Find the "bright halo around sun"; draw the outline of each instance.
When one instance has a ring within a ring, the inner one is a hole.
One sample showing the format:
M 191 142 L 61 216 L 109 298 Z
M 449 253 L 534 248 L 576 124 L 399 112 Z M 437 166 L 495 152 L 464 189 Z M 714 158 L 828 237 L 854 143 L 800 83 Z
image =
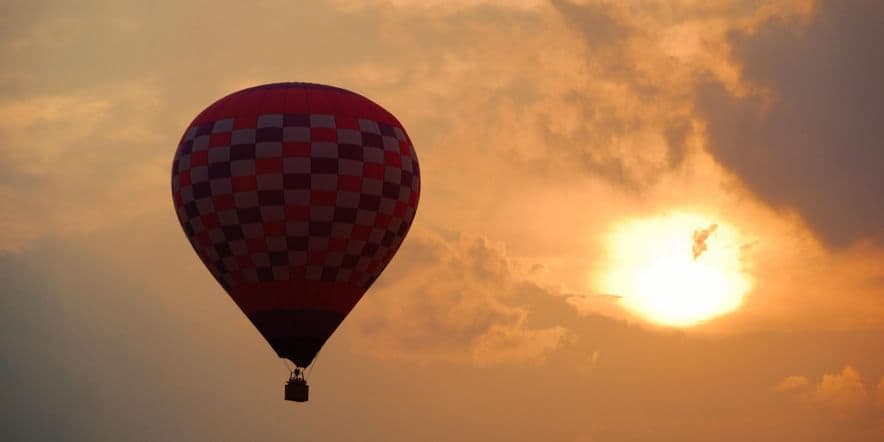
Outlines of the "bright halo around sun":
M 734 228 L 720 220 L 689 213 L 677 213 L 659 217 L 629 220 L 618 225 L 607 235 L 608 264 L 598 280 L 602 292 L 622 296 L 621 303 L 632 311 L 652 322 L 670 326 L 687 327 L 736 310 L 753 284 L 752 277 L 743 271 L 740 258 L 741 244 L 739 234 Z

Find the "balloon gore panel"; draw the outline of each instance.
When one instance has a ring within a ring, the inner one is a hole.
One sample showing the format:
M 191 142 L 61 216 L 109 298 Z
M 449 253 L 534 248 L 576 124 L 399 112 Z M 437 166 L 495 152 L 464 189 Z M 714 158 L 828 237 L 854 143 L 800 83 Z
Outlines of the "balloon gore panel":
M 401 124 L 389 112 L 358 94 L 328 86 L 299 83 L 278 83 L 246 89 L 227 96 L 202 111 L 184 132 L 172 165 L 172 198 L 184 232 L 204 264 L 280 356 L 305 367 L 393 257 L 411 226 L 419 199 L 420 177 L 417 159 L 410 140 Z

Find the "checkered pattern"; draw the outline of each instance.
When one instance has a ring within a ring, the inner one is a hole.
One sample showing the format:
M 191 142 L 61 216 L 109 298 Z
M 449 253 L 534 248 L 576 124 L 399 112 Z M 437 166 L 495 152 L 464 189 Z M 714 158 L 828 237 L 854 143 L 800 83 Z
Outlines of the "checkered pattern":
M 326 108 L 317 113 L 303 105 L 282 105 L 270 113 L 248 109 L 239 113 L 234 101 L 247 99 L 233 95 L 208 108 L 186 131 L 175 155 L 172 173 L 173 197 L 179 220 L 194 249 L 218 281 L 233 295 L 238 287 L 274 281 L 297 280 L 335 282 L 363 291 L 376 279 L 401 244 L 413 220 L 418 202 L 420 185 L 418 162 L 411 143 L 401 126 L 378 111 L 342 114 Z M 237 94 L 266 94 L 274 92 L 258 88 Z M 328 92 L 340 96 L 345 92 L 335 89 Z

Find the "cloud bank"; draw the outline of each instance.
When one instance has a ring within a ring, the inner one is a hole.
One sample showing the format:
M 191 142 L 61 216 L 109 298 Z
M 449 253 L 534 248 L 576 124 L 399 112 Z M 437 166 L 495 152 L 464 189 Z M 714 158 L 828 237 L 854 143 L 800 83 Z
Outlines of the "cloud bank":
M 884 60 L 880 55 L 880 41 L 884 40 L 884 29 L 880 25 L 884 7 L 880 2 L 821 1 L 808 25 L 774 15 L 750 29 L 737 29 L 728 34 L 733 60 L 740 68 L 742 80 L 754 90 L 746 95 L 730 94 L 720 82 L 702 81 L 697 88 L 696 107 L 706 124 L 709 150 L 724 166 L 738 175 L 754 194 L 775 207 L 795 210 L 828 246 L 841 248 L 864 238 L 884 240 L 884 199 L 880 196 L 884 185 L 884 151 L 881 147 L 884 129 L 875 119 L 884 112 Z

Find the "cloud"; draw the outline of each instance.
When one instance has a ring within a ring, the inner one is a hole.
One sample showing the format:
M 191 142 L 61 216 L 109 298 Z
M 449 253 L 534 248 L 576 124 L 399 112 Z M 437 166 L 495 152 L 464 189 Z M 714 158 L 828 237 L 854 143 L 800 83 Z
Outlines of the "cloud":
M 160 111 L 159 92 L 148 82 L 129 82 L 77 93 L 26 96 L 17 98 L 0 99 L 0 159 L 0 196 L 5 201 L 0 213 L 0 251 L 16 251 L 39 238 L 51 235 L 77 235 L 94 231 L 150 210 L 145 201 L 159 201 L 151 196 L 162 194 L 166 186 L 169 154 L 175 143 L 172 131 L 159 130 Z
M 618 10 L 614 8 L 614 4 L 605 4 L 600 2 L 583 4 L 572 2 L 568 0 L 552 0 L 552 4 L 565 18 L 571 24 L 580 32 L 589 45 L 593 46 L 618 42 L 628 37 L 633 31 L 617 15 Z
M 673 7 L 665 11 L 645 5 L 639 6 L 621 2 L 580 2 L 557 0 L 551 3 L 557 14 L 581 45 L 571 52 L 583 55 L 577 69 L 585 75 L 569 83 L 570 87 L 563 95 L 561 108 L 577 118 L 575 123 L 562 127 L 560 112 L 546 117 L 540 127 L 550 147 L 549 154 L 555 156 L 564 151 L 576 154 L 569 162 L 583 166 L 583 173 L 614 183 L 622 189 L 641 193 L 655 187 L 665 176 L 675 173 L 696 153 L 694 118 L 687 99 L 693 87 L 693 73 L 701 66 L 708 66 L 718 60 L 712 56 L 718 25 L 725 13 L 720 11 L 710 19 L 704 8 L 684 8 L 683 2 L 672 2 Z
M 783 392 L 788 392 L 792 391 L 801 390 L 805 388 L 809 385 L 809 381 L 807 377 L 798 375 L 793 375 L 785 378 L 773 387 L 774 391 Z
M 360 305 L 358 331 L 354 348 L 377 356 L 423 361 L 441 360 L 464 363 L 487 364 L 515 362 L 540 362 L 550 352 L 569 340 L 570 334 L 563 326 L 531 327 L 526 324 L 531 311 L 527 306 L 514 303 L 512 298 L 519 293 L 522 278 L 520 267 L 509 258 L 502 246 L 493 244 L 482 236 L 463 234 L 451 239 L 425 232 L 413 232 L 393 262 Z
M 737 175 L 754 194 L 774 207 L 794 209 L 825 244 L 832 247 L 843 247 L 863 238 L 884 239 L 884 200 L 880 196 L 884 183 L 884 149 L 880 148 L 884 129 L 874 118 L 884 112 L 884 60 L 880 56 L 879 42 L 884 40 L 884 28 L 877 25 L 884 14 L 884 6 L 879 2 L 858 2 L 822 1 L 814 19 L 806 23 L 774 15 L 753 27 L 733 32 L 728 36 L 734 62 L 741 67 L 742 80 L 753 92 L 741 96 L 730 93 L 719 81 L 701 81 L 696 90 L 696 110 L 705 121 L 709 149 L 722 164 Z
M 842 411 L 851 411 L 860 409 L 867 404 L 868 396 L 866 387 L 860 374 L 852 367 L 848 365 L 839 373 L 825 374 L 815 388 L 805 397 L 810 403 Z
M 786 377 L 773 387 L 773 391 L 785 394 L 792 394 L 797 401 L 812 409 L 824 410 L 831 413 L 835 417 L 841 419 L 850 417 L 857 418 L 864 416 L 868 417 L 874 403 L 873 398 L 869 396 L 869 388 L 858 371 L 852 365 L 846 365 L 840 372 L 823 374 L 819 382 L 814 384 L 804 375 L 795 375 Z M 882 385 L 884 385 L 884 378 L 876 394 L 881 395 Z
M 867 388 L 859 372 L 848 364 L 840 373 L 824 374 L 817 385 L 803 396 L 804 400 L 813 405 L 831 409 L 840 413 L 852 413 L 862 409 L 868 405 L 868 395 Z

